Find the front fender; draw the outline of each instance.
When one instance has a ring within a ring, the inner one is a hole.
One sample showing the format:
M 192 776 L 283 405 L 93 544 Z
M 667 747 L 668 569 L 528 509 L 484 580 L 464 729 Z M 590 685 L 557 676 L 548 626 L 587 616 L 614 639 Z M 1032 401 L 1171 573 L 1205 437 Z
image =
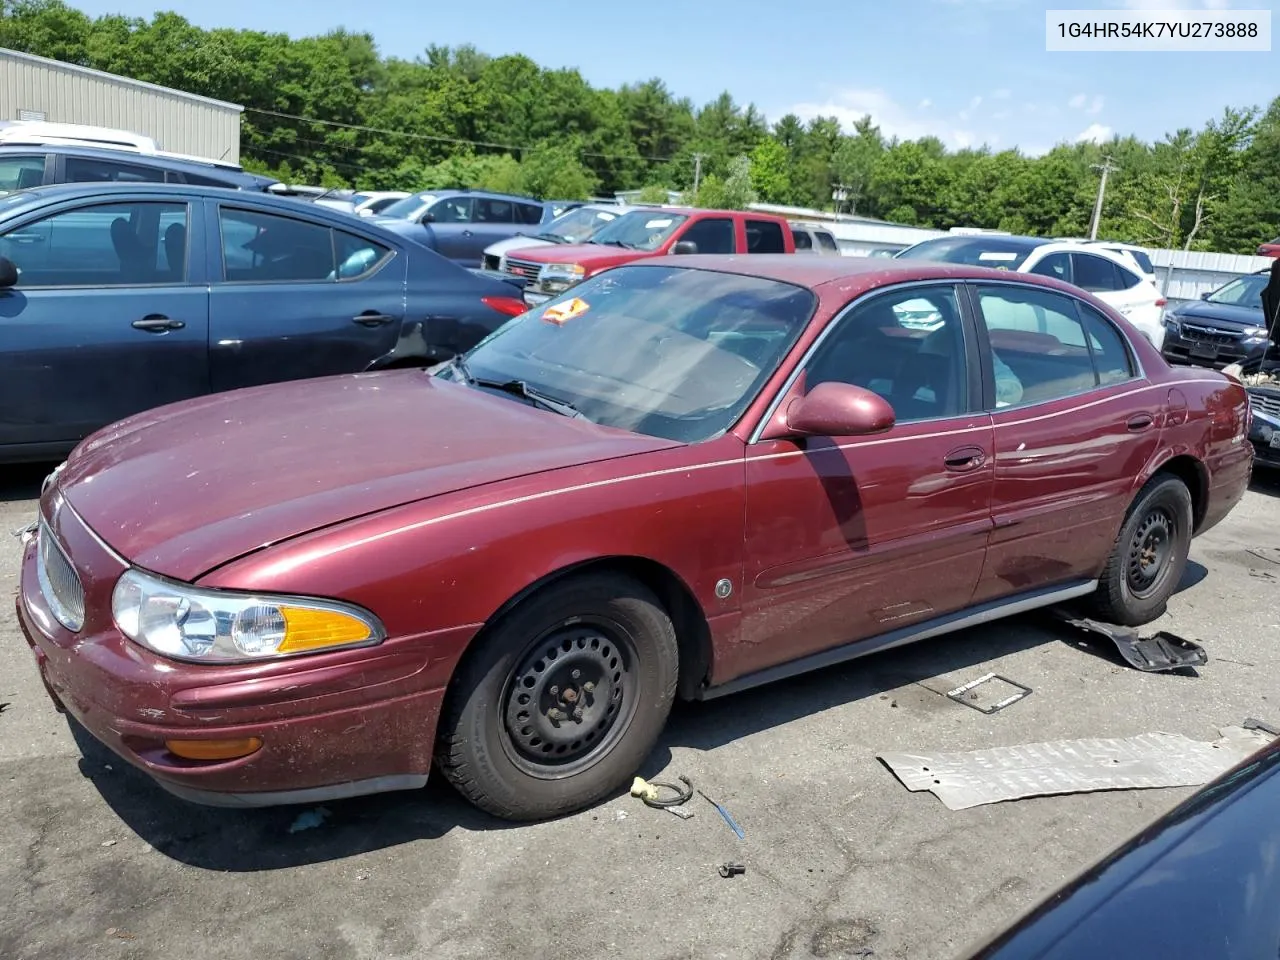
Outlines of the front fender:
M 645 559 L 666 568 L 685 584 L 708 619 L 735 611 L 741 590 L 745 504 L 743 443 L 730 435 L 701 445 L 674 448 L 512 480 L 415 503 L 341 524 L 263 549 L 211 573 L 201 585 L 336 598 L 361 605 L 380 617 L 390 637 L 422 637 L 431 675 L 444 683 L 463 650 L 433 647 L 431 635 L 456 637 L 464 627 L 480 628 L 513 598 L 560 570 L 602 558 L 619 556 Z M 727 599 L 717 598 L 716 583 L 727 578 L 735 588 Z

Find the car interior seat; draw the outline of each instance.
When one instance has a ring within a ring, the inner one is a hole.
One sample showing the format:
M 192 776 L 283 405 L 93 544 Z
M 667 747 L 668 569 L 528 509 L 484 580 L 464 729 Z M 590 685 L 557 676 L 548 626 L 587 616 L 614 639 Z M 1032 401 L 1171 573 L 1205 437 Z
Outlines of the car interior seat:
M 167 271 L 170 278 L 179 281 L 183 279 L 185 274 L 186 234 L 186 227 L 180 223 L 173 223 L 166 229 L 163 239 Z
M 126 280 L 137 281 L 143 279 L 147 272 L 147 252 L 137 237 L 127 217 L 118 217 L 111 222 L 110 235 L 114 250 L 119 262 L 122 275 Z

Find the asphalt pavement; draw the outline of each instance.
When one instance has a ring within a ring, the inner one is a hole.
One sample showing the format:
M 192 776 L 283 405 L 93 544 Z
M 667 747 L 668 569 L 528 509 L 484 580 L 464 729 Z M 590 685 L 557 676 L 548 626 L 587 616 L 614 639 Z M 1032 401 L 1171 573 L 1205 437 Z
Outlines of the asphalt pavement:
M 1228 520 L 1195 543 L 1187 578 L 1158 626 L 1205 644 L 1211 660 L 1193 676 L 1145 674 L 1130 668 L 1103 647 L 1081 647 L 1079 633 L 1034 614 L 954 635 L 714 702 L 679 706 L 644 774 L 667 781 L 682 773 L 728 809 L 746 833 L 740 841 L 707 801 L 695 796 L 687 822 L 624 795 L 571 818 L 515 827 L 474 812 L 441 781 L 420 791 L 311 807 L 241 812 L 194 807 L 172 798 L 70 727 L 51 706 L 17 627 L 11 599 L 17 583 L 19 544 L 6 533 L 33 518 L 41 468 L 0 467 L 0 790 L 0 958 L 168 960 L 185 956 L 231 960 L 359 960 L 608 957 L 624 960 L 873 958 L 954 959 L 1191 793 L 1190 788 L 1111 792 L 1020 800 L 952 812 L 928 793 L 908 793 L 874 756 L 881 751 L 965 750 L 1062 738 L 1118 737 L 1163 730 L 1205 740 L 1249 716 L 1280 723 L 1280 480 L 1263 475 Z M 941 693 L 993 670 L 1034 689 L 1031 695 L 991 717 L 945 698 Z M 716 867 L 728 860 L 745 863 L 746 874 L 722 880 Z

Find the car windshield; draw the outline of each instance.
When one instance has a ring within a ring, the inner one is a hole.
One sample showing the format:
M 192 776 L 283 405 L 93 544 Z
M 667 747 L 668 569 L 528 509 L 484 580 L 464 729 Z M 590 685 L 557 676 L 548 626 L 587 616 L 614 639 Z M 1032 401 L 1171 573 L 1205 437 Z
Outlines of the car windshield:
M 636 211 L 623 215 L 601 229 L 590 238 L 595 244 L 613 244 L 637 250 L 651 251 L 661 246 L 681 224 L 687 220 L 687 216 L 655 209 L 647 211 Z
M 616 212 L 579 207 L 572 210 L 550 223 L 542 233 L 549 238 L 553 237 L 568 243 L 582 243 L 619 217 Z
M 1210 302 L 1262 310 L 1261 294 L 1267 283 L 1267 276 L 1257 275 L 1237 278 L 1210 294 L 1206 299 Z
M 502 383 L 520 381 L 532 390 L 569 404 L 594 423 L 691 444 L 710 439 L 731 428 L 808 324 L 818 300 L 811 290 L 775 280 L 666 265 L 619 267 L 589 279 L 559 297 L 508 322 L 465 356 L 466 373 L 474 379 Z M 456 366 L 446 366 L 437 374 L 448 379 L 465 379 Z
M 959 237 L 943 237 L 927 240 L 899 252 L 896 257 L 902 259 L 910 259 L 988 267 L 999 269 L 1016 270 L 1023 264 L 1035 246 L 1025 241 L 1008 238 L 979 236 L 963 236 Z
M 381 212 L 383 216 L 408 219 L 414 219 L 437 199 L 432 194 L 417 194 L 400 199 L 386 207 Z

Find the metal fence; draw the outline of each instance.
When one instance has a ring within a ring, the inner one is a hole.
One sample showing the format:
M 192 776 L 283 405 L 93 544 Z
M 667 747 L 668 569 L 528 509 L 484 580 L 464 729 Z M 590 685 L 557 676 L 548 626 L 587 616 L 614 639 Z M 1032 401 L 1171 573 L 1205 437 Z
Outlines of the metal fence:
M 1272 258 L 1256 256 L 1162 249 L 1154 249 L 1149 252 L 1156 269 L 1157 284 L 1171 304 L 1200 298 L 1201 294 L 1213 290 L 1238 276 L 1270 269 Z

